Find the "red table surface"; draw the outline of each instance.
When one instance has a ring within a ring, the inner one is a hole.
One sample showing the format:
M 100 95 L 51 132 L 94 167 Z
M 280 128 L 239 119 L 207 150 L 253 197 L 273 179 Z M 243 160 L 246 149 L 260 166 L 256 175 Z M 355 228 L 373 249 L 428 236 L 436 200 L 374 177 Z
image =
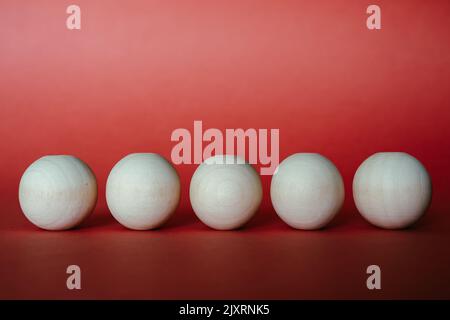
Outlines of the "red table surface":
M 60 1 L 10 1 L 0 1 L 0 298 L 107 298 L 196 299 L 423 298 L 450 298 L 450 85 L 450 29 L 448 25 L 450 1 L 375 1 L 382 9 L 382 29 L 372 31 L 365 28 L 367 1 L 205 1 L 76 1 L 82 11 L 82 29 L 70 31 L 65 26 L 67 4 Z M 172 131 L 177 128 L 192 129 L 194 120 L 202 120 L 205 128 L 280 128 L 280 159 L 296 152 L 319 152 L 332 160 L 343 174 L 346 190 L 345 207 L 327 229 L 309 232 L 292 230 L 278 219 L 271 205 L 269 194 L 270 176 L 263 176 L 264 200 L 255 218 L 242 230 L 223 232 L 210 230 L 196 219 L 189 202 L 188 189 L 196 165 L 177 165 L 183 189 L 180 206 L 168 224 L 159 230 L 139 232 L 124 229 L 109 215 L 104 196 L 107 174 L 118 160 L 130 152 L 157 152 L 170 159 Z M 355 170 L 365 158 L 377 151 L 405 151 L 415 156 L 425 165 L 433 180 L 433 200 L 427 215 L 412 229 L 388 232 L 371 226 L 360 217 L 353 203 L 351 183 Z M 41 231 L 26 221 L 18 206 L 17 193 L 20 176 L 29 164 L 45 154 L 74 154 L 88 163 L 98 177 L 99 202 L 92 216 L 79 229 L 62 232 Z M 369 291 L 366 287 L 366 266 L 377 263 L 382 270 L 382 290 Z M 66 269 L 72 263 L 82 268 L 82 290 L 66 290 Z

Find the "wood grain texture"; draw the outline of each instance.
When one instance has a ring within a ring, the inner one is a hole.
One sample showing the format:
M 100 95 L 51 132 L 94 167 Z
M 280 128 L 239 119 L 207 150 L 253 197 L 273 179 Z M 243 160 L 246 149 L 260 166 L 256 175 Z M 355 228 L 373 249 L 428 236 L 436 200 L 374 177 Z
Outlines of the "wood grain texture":
M 176 209 L 179 203 L 180 197 L 180 181 L 177 173 L 170 163 L 160 155 L 152 153 L 135 153 L 127 156 L 120 160 L 113 168 L 108 177 L 106 187 L 106 198 L 108 206 L 115 219 L 127 228 L 138 230 L 142 230 L 153 229 L 159 227 L 166 222 Z
M 45 156 L 37 160 L 28 167 L 22 176 L 19 187 L 19 201 L 23 212 L 30 222 L 41 228 L 49 230 L 63 230 L 73 228 L 79 224 L 91 213 L 95 206 L 97 198 L 97 186 L 96 179 L 90 168 L 82 161 L 74 156 L 64 155 L 52 155 Z
M 198 218 L 204 223 L 212 228 L 222 230 L 236 229 L 242 226 L 251 219 L 258 209 L 262 199 L 262 189 L 260 177 L 250 164 L 246 163 L 242 158 L 234 155 L 219 155 L 206 159 L 196 170 L 192 178 L 190 186 L 190 198 L 193 209 Z
M 293 228 L 309 230 L 318 229 L 327 225 L 335 216 L 339 211 L 343 204 L 345 193 L 343 180 L 338 170 L 331 161 L 319 154 L 311 153 L 296 153 L 285 159 L 278 167 L 272 179 L 270 191 L 272 203 L 276 212 L 281 219 Z
M 382 228 L 392 229 L 405 228 L 413 224 L 420 219 L 427 209 L 431 201 L 432 189 L 430 176 L 424 166 L 415 158 L 407 153 L 399 152 L 380 152 L 371 156 L 361 164 L 356 173 L 353 182 L 353 194 L 356 206 L 363 217 L 371 223 Z

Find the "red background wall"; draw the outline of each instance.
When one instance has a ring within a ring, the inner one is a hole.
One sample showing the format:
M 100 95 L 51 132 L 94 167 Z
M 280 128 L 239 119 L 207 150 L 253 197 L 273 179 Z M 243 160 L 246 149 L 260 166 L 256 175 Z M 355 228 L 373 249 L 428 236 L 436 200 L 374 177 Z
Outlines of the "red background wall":
M 7 230 L 37 232 L 20 213 L 17 200 L 17 190 L 21 174 L 31 162 L 45 154 L 73 154 L 87 162 L 95 172 L 99 185 L 99 202 L 93 217 L 86 225 L 96 225 L 88 232 L 100 232 L 106 223 L 124 231 L 111 220 L 105 204 L 104 188 L 108 172 L 120 158 L 131 152 L 157 152 L 169 158 L 174 143 L 170 141 L 171 132 L 178 127 L 192 129 L 194 120 L 202 120 L 204 128 L 280 128 L 280 159 L 296 152 L 318 152 L 330 158 L 340 170 L 345 180 L 346 206 L 335 222 L 335 227 L 346 232 L 370 228 L 356 212 L 351 195 L 351 182 L 358 165 L 372 153 L 380 151 L 405 151 L 417 157 L 428 169 L 433 180 L 434 193 L 431 209 L 423 223 L 439 230 L 448 226 L 450 179 L 450 96 L 449 87 L 450 65 L 450 29 L 448 23 L 450 1 L 248 1 L 78 1 L 82 12 L 82 30 L 69 31 L 65 26 L 67 1 L 0 1 L 0 129 L 1 171 L 0 198 L 2 207 L 0 219 L 5 239 Z M 183 192 L 181 205 L 171 224 L 185 230 L 206 230 L 195 218 L 189 203 L 188 186 L 196 165 L 176 166 L 181 178 Z M 269 176 L 263 178 L 265 198 L 254 224 L 266 229 L 289 230 L 276 219 L 269 198 Z M 372 3 L 380 5 L 382 12 L 382 30 L 369 31 L 366 27 L 366 7 Z M 19 286 L 11 281 L 10 285 L 20 297 Z

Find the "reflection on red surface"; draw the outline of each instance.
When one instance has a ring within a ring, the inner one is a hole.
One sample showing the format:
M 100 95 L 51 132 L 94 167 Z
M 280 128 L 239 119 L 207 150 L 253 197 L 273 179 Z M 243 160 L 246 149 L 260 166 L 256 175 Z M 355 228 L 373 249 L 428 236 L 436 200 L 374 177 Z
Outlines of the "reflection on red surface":
M 387 231 L 372 227 L 357 216 L 347 221 L 342 215 L 329 227 L 320 231 L 297 231 L 286 226 L 273 214 L 261 213 L 244 229 L 233 231 L 214 231 L 203 225 L 191 215 L 183 215 L 184 219 L 173 219 L 166 227 L 152 231 L 133 231 L 125 229 L 104 212 L 91 217 L 86 224 L 75 230 L 63 232 L 40 231 L 20 217 L 15 223 L 16 228 L 2 231 L 0 235 L 1 251 L 0 298 L 26 298 L 181 299 L 306 299 L 325 298 L 330 299 L 353 298 L 450 298 L 448 267 L 450 263 L 449 230 L 447 221 L 429 216 L 412 229 L 401 231 Z M 82 291 L 68 291 L 65 286 L 66 277 L 65 270 L 69 264 L 78 264 L 82 270 Z M 382 291 L 377 292 L 366 290 L 366 267 L 377 263 L 382 269 Z M 19 212 L 9 211 L 17 216 Z

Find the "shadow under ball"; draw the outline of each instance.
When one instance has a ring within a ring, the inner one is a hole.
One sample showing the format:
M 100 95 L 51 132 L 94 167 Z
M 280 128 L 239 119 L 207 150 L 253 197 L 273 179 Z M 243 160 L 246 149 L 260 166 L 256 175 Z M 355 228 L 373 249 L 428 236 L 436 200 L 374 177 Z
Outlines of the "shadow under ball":
M 205 224 L 214 229 L 223 230 L 229 230 L 238 228 L 242 226 L 251 219 L 258 209 L 262 199 L 262 188 L 260 178 L 254 168 L 240 157 L 233 155 L 218 155 L 207 159 L 196 169 L 190 184 L 190 200 L 194 211 L 198 218 Z
M 144 230 L 157 228 L 164 224 L 177 208 L 180 198 L 180 182 L 179 177 L 176 171 L 170 163 L 160 155 L 152 153 L 135 153 L 126 156 L 115 165 L 108 176 L 106 187 L 106 196 L 107 204 L 114 218 L 125 227 L 136 230 Z
M 372 155 L 361 164 L 354 177 L 353 184 L 353 194 L 356 206 L 363 217 L 372 224 L 382 228 L 391 229 L 396 229 L 405 228 L 412 225 L 424 215 L 431 201 L 432 189 L 431 180 L 428 173 L 422 164 L 415 158 L 407 153 L 397 152 L 383 152 Z
M 48 155 L 37 160 L 28 167 L 22 176 L 19 187 L 19 200 L 21 208 L 28 220 L 38 227 L 48 230 L 63 230 L 72 228 L 80 224 L 93 210 L 95 206 L 97 198 L 97 186 L 96 179 L 90 168 L 82 161 L 74 156 L 64 155 Z
M 281 219 L 290 226 L 297 229 L 310 230 L 319 229 L 327 225 L 335 216 L 339 211 L 342 206 L 345 195 L 343 180 L 338 170 L 331 161 L 319 154 L 313 153 L 296 153 L 283 160 L 276 170 L 272 178 L 270 190 L 272 203 L 276 212 Z

